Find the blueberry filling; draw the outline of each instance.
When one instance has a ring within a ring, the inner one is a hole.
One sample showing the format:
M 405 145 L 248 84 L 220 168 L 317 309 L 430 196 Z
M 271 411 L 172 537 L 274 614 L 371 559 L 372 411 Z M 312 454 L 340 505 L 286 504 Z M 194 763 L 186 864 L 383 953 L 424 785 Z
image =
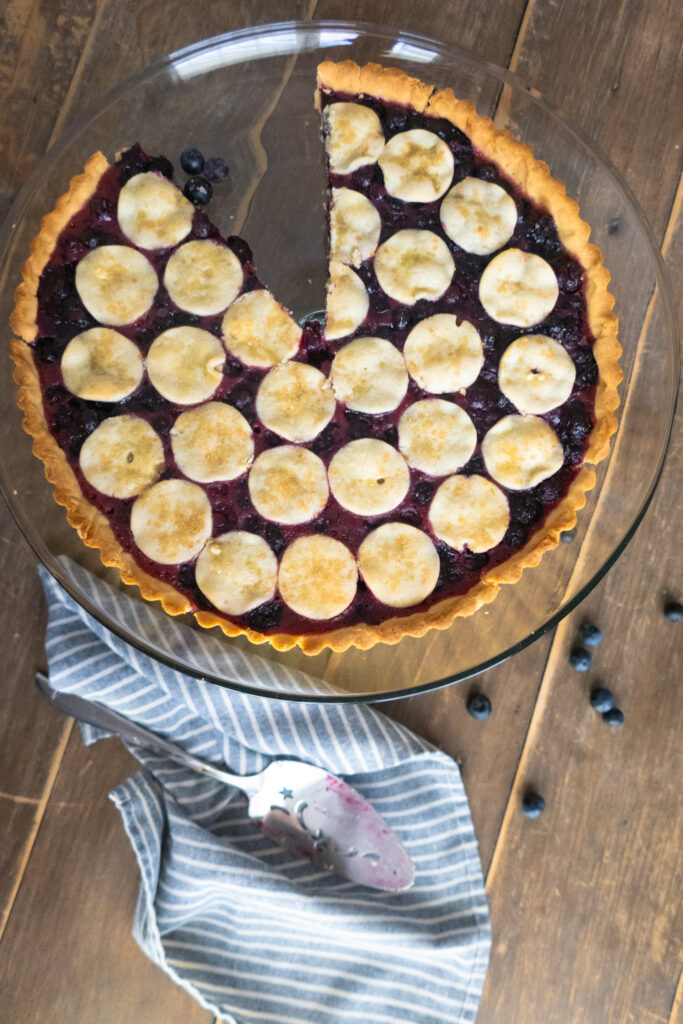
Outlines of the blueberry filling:
M 441 567 L 437 587 L 425 602 L 401 611 L 381 605 L 360 579 L 356 599 L 329 625 L 375 624 L 400 614 L 414 614 L 445 598 L 467 593 L 482 575 L 517 552 L 566 493 L 585 454 L 592 426 L 597 373 L 587 315 L 582 268 L 561 245 L 552 218 L 532 203 L 502 171 L 474 149 L 467 138 L 448 121 L 424 117 L 409 109 L 367 98 L 364 102 L 378 113 L 386 138 L 414 127 L 428 127 L 449 145 L 454 155 L 454 183 L 469 175 L 502 185 L 517 203 L 518 221 L 510 244 L 544 257 L 556 272 L 561 294 L 549 318 L 531 330 L 559 340 L 576 365 L 576 380 L 570 401 L 545 415 L 564 447 L 565 465 L 552 477 L 526 492 L 508 492 L 512 519 L 502 542 L 486 553 L 459 552 L 436 540 Z M 149 158 L 136 144 L 106 171 L 92 200 L 67 224 L 39 283 L 38 339 L 33 347 L 48 424 L 75 473 L 87 500 L 106 515 L 120 544 L 149 573 L 179 589 L 197 608 L 211 607 L 197 587 L 193 564 L 162 566 L 147 559 L 135 546 L 129 524 L 132 500 L 116 500 L 93 490 L 81 473 L 77 458 L 84 439 L 106 418 L 127 411 L 144 417 L 164 436 L 165 466 L 162 475 L 181 476 L 174 462 L 167 432 L 183 408 L 161 398 L 146 379 L 124 402 L 109 405 L 76 399 L 63 387 L 60 358 L 70 338 L 96 324 L 84 308 L 75 287 L 75 265 L 93 246 L 130 243 L 118 225 L 116 211 L 119 189 L 137 173 L 154 169 L 172 178 L 172 168 L 164 158 Z M 380 289 L 370 260 L 357 269 L 369 292 L 370 312 L 355 334 L 384 336 L 401 350 L 409 331 L 419 320 L 443 311 L 472 322 L 483 340 L 485 360 L 479 379 L 462 394 L 438 396 L 456 402 L 468 413 L 477 428 L 478 446 L 463 472 L 487 475 L 479 445 L 485 433 L 502 417 L 516 411 L 496 386 L 500 357 L 512 340 L 528 332 L 492 321 L 478 300 L 478 281 L 488 259 L 463 252 L 442 232 L 438 202 L 421 206 L 399 201 L 387 194 L 379 167 L 372 165 L 345 176 L 330 174 L 330 186 L 364 190 L 381 214 L 383 239 L 400 227 L 430 229 L 447 242 L 457 270 L 443 298 L 403 308 Z M 290 527 L 268 522 L 255 514 L 246 478 L 206 485 L 213 511 L 214 535 L 239 528 L 263 536 L 278 557 L 295 538 L 319 531 L 343 541 L 355 555 L 366 534 L 382 520 L 351 515 L 331 497 L 323 513 L 312 522 Z M 327 465 L 336 451 L 352 439 L 374 436 L 396 447 L 398 418 L 412 401 L 430 396 L 411 380 L 406 398 L 394 412 L 375 417 L 338 406 L 332 420 L 308 446 Z M 260 425 L 255 412 L 255 394 L 266 371 L 247 367 L 228 355 L 223 380 L 214 397 L 237 408 L 254 428 L 255 454 L 285 441 Z M 151 309 L 134 324 L 119 329 L 146 353 L 156 335 L 174 325 L 193 324 L 220 336 L 222 316 L 196 317 L 179 310 L 161 286 Z M 302 619 L 278 597 L 234 620 L 258 632 L 310 633 L 327 626 Z M 402 504 L 381 521 L 402 521 L 430 533 L 429 506 L 441 481 L 411 469 L 411 486 Z M 350 338 L 328 343 L 319 325 L 311 320 L 305 327 L 299 358 L 328 373 L 333 355 Z M 244 292 L 263 287 L 255 273 L 251 248 L 233 235 L 224 241 L 244 266 Z M 199 209 L 193 217 L 191 237 L 222 239 L 217 229 Z M 186 172 L 219 181 L 228 171 L 192 162 L 184 152 Z M 146 253 L 162 279 L 169 250 Z M 352 97 L 331 93 L 323 96 L 323 104 Z M 201 190 L 191 200 L 202 203 Z

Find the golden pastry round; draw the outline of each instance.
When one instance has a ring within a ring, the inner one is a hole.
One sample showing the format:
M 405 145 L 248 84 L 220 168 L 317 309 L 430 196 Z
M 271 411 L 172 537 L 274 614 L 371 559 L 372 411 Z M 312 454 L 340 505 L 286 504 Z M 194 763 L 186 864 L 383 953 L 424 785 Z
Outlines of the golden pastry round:
M 331 386 L 325 375 L 311 365 L 298 362 L 288 362 L 270 369 L 259 386 L 256 397 L 256 411 L 261 421 L 268 429 L 290 441 L 298 443 L 312 440 L 323 430 L 334 414 L 336 403 Z
M 306 522 L 315 518 L 323 509 L 327 503 L 329 491 L 325 466 L 319 457 L 307 449 L 291 445 L 282 445 L 262 452 L 254 461 L 249 474 L 248 483 L 250 496 L 255 509 L 266 519 L 288 525 Z
M 507 497 L 494 483 L 479 475 L 456 475 L 450 477 L 441 484 L 431 502 L 429 513 L 430 524 L 435 535 L 451 547 L 459 551 L 466 548 L 475 553 L 485 552 L 500 543 L 504 537 L 509 525 L 509 509 Z
M 307 618 L 326 620 L 344 612 L 355 596 L 357 585 L 357 566 L 353 556 L 346 546 L 336 539 L 322 535 L 316 534 L 298 538 L 283 553 L 278 575 L 278 586 L 283 600 L 295 612 Z
M 77 265 L 75 275 L 76 289 L 87 311 L 101 324 L 107 326 L 120 326 L 132 323 L 149 310 L 156 294 L 159 284 L 156 272 L 147 258 L 135 249 L 122 245 L 106 245 L 92 249 Z
M 418 604 L 429 596 L 436 585 L 440 570 L 440 560 L 434 544 L 424 532 L 407 524 L 397 523 L 387 523 L 369 533 L 361 543 L 358 554 L 359 569 L 364 580 L 376 598 L 384 604 L 392 607 L 403 608 Z
M 195 209 L 192 204 L 173 183 L 158 172 L 143 172 L 135 175 L 127 181 L 120 192 L 117 207 L 117 218 L 122 231 L 138 247 L 150 250 L 173 247 L 190 233 Z
M 334 357 L 330 371 L 330 379 L 337 398 L 349 408 L 356 411 L 375 414 L 393 411 L 399 406 L 407 391 L 409 379 L 402 353 L 389 341 L 375 337 L 356 338 L 339 350 Z
M 449 287 L 454 273 L 454 263 L 446 243 L 436 234 L 427 230 L 405 229 L 397 232 L 379 246 L 374 259 L 374 268 L 380 286 L 388 296 L 403 304 L 412 305 L 421 299 L 435 300 L 441 297 Z
M 510 489 L 521 490 L 530 488 L 551 476 L 564 465 L 564 456 L 561 442 L 552 428 L 546 421 L 537 416 L 512 414 L 502 418 L 486 434 L 482 443 L 482 453 L 488 473 L 501 485 Z
M 162 564 L 177 564 L 186 562 L 198 555 L 211 533 L 212 523 L 212 511 L 210 503 L 203 489 L 194 483 L 178 479 L 167 479 L 159 482 L 145 490 L 132 505 L 130 523 L 132 535 L 139 549 L 149 558 Z
M 442 476 L 455 472 L 468 462 L 474 451 L 477 441 L 476 429 L 468 414 L 456 404 L 442 399 L 427 399 L 412 403 L 398 420 L 399 448 L 409 466 L 433 476 Z
M 136 390 L 142 380 L 144 369 L 142 354 L 136 345 L 122 334 L 110 328 L 95 327 L 78 334 L 69 342 L 62 355 L 61 370 L 65 386 L 71 393 L 85 400 L 107 402 L 120 401 Z
M 184 475 L 197 482 L 204 483 L 235 479 L 246 472 L 253 459 L 254 444 L 251 426 L 238 410 L 222 402 L 209 402 L 179 414 L 170 432 L 172 448 L 177 465 Z
M 243 294 L 230 308 L 225 315 L 222 325 L 223 340 L 228 351 L 246 365 L 265 368 L 278 364 L 294 357 L 298 351 L 302 335 L 301 329 L 286 311 L 267 290 L 261 289 Z
M 406 340 L 403 352 L 408 372 L 424 391 L 437 394 L 453 393 L 469 386 L 477 379 L 484 362 L 483 348 L 480 336 L 472 324 L 467 321 L 458 322 L 453 314 L 436 314 L 417 323 L 410 332 Z
M 271 548 L 263 538 L 245 531 L 231 531 L 209 540 L 199 554 L 195 568 L 195 578 L 200 591 L 221 611 L 229 615 L 242 615 L 274 597 L 276 587 L 278 567 L 276 558 Z
M 225 352 L 219 339 L 206 330 L 190 326 L 181 326 L 166 330 L 153 341 L 147 356 L 147 371 L 151 382 L 158 392 L 169 401 L 182 405 L 191 405 L 211 398 L 222 380 Z
M 434 133 L 424 129 L 413 129 L 395 134 L 387 143 L 378 161 L 383 173 L 385 187 L 390 196 L 409 202 L 431 203 L 441 197 L 447 190 L 453 177 L 454 161 L 451 148 Z
M 172 300 L 181 309 L 200 316 L 214 315 L 223 311 L 236 299 L 242 286 L 244 276 L 241 262 L 230 249 L 209 239 L 186 242 L 179 246 L 169 258 L 164 275 L 164 283 Z
M 347 443 L 335 453 L 328 467 L 329 484 L 333 495 L 340 505 L 357 515 L 370 516 L 384 514 L 399 505 L 408 491 L 410 475 L 405 461 L 395 448 L 383 441 L 371 438 L 363 438 Z
M 562 405 L 571 395 L 577 371 L 572 359 L 559 343 L 551 338 L 541 334 L 524 336 L 512 342 L 502 355 L 499 366 L 498 379 L 500 390 L 517 408 L 521 413 L 540 414 Z
M 541 322 L 553 310 L 559 294 L 558 282 L 552 267 L 539 256 L 513 248 L 502 251 L 490 261 L 482 273 L 479 286 L 479 298 L 486 312 L 497 322 L 525 328 Z
M 164 453 L 160 437 L 147 421 L 136 415 L 126 414 L 105 419 L 84 441 L 79 454 L 80 468 L 87 481 L 100 492 L 122 500 L 135 496 L 155 481 L 164 467 Z

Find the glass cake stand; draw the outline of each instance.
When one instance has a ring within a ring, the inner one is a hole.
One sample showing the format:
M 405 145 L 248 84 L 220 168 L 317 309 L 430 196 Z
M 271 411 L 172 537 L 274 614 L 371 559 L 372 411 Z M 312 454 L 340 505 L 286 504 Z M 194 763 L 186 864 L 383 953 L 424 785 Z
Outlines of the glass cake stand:
M 562 543 L 514 586 L 504 587 L 494 603 L 448 628 L 393 646 L 308 657 L 297 651 L 285 653 L 216 635 L 216 643 L 226 655 L 237 646 L 310 673 L 320 681 L 304 682 L 294 672 L 283 688 L 236 679 L 217 655 L 208 660 L 198 640 L 206 635 L 189 615 L 180 620 L 180 634 L 156 604 L 144 604 L 154 626 L 132 626 L 82 584 L 77 572 L 84 567 L 140 603 L 137 588 L 123 586 L 67 524 L 21 425 L 9 357 L 1 361 L 0 474 L 4 495 L 21 530 L 43 564 L 87 611 L 137 648 L 179 670 L 226 686 L 281 698 L 324 701 L 374 700 L 411 694 L 469 677 L 511 656 L 552 627 L 585 597 L 621 554 L 647 509 L 661 472 L 674 415 L 679 373 L 673 313 L 662 261 L 650 229 L 624 181 L 599 150 L 564 115 L 511 74 L 454 47 L 382 27 L 352 22 L 293 22 L 260 26 L 222 35 L 172 54 L 112 91 L 91 115 L 81 119 L 53 146 L 20 193 L 2 235 L 1 322 L 7 324 L 23 262 L 41 219 L 96 148 L 110 157 L 136 140 L 151 154 L 163 153 L 175 161 L 187 145 L 228 159 L 230 180 L 217 188 L 209 213 L 224 234 L 243 234 L 253 248 L 260 277 L 300 319 L 324 306 L 325 257 L 324 174 L 318 115 L 313 106 L 316 66 L 321 59 L 375 61 L 401 68 L 439 87 L 449 86 L 532 147 L 577 200 L 610 269 L 623 349 L 620 424 L 608 459 L 598 467 L 598 482 L 580 516 L 573 543 Z

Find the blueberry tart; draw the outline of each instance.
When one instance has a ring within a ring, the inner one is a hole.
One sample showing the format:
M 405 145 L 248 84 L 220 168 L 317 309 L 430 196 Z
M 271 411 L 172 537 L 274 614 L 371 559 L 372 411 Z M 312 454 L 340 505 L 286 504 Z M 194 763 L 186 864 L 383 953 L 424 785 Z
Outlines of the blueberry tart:
M 530 150 L 447 90 L 436 90 L 396 69 L 347 62 L 320 65 L 316 92 L 327 164 L 329 249 L 326 322 L 299 325 L 259 279 L 248 245 L 238 237 L 226 237 L 174 183 L 170 162 L 133 146 L 111 163 L 97 152 L 41 225 L 15 298 L 12 351 L 24 424 L 71 525 L 122 577 L 173 615 L 193 611 L 199 623 L 284 650 L 298 644 L 307 653 L 389 643 L 447 625 L 494 599 L 503 583 L 513 583 L 572 527 L 596 476 L 588 466 L 605 458 L 616 423 L 619 348 L 607 272 L 572 199 Z

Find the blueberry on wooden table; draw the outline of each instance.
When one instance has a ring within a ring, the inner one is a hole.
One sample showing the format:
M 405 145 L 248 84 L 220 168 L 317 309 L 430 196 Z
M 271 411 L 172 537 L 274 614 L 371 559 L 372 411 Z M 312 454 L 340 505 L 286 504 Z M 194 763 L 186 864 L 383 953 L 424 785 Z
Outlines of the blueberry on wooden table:
M 203 177 L 192 177 L 187 182 L 184 188 L 183 192 L 186 198 L 196 205 L 205 205 L 210 201 L 213 195 L 213 188 L 210 182 Z
M 683 604 L 677 601 L 668 601 L 664 607 L 664 614 L 667 619 L 672 622 L 678 622 L 683 620 Z
M 586 671 L 590 668 L 592 661 L 592 657 L 589 651 L 582 647 L 578 646 L 571 649 L 569 657 L 569 661 L 572 667 L 578 671 Z
M 576 531 L 572 530 L 564 531 L 560 534 L 560 538 L 561 542 L 565 543 L 569 543 L 573 542 L 576 536 Z
M 488 717 L 492 710 L 491 700 L 485 695 L 481 693 L 475 692 L 468 697 L 466 707 L 469 714 L 476 719 L 484 719 Z
M 529 818 L 537 818 L 545 810 L 545 800 L 540 794 L 531 791 L 526 793 L 523 799 L 522 806 L 523 813 Z
M 207 160 L 204 165 L 203 170 L 205 177 L 212 181 L 218 182 L 226 180 L 229 175 L 229 168 L 225 161 L 219 157 L 212 157 Z
M 614 705 L 614 700 L 613 695 L 610 690 L 604 687 L 594 687 L 590 694 L 590 703 L 592 708 L 597 712 L 602 713 L 610 711 Z
M 602 640 L 602 634 L 600 628 L 591 623 L 584 623 L 580 626 L 579 635 L 582 641 L 588 646 L 597 646 Z
M 624 723 L 624 715 L 621 709 L 617 707 L 613 707 L 607 710 L 602 714 L 602 718 L 605 723 L 611 726 L 618 726 Z
M 205 164 L 204 158 L 201 152 L 195 148 L 191 148 L 182 152 L 180 159 L 181 166 L 184 171 L 191 175 L 197 175 L 201 173 L 204 168 Z

